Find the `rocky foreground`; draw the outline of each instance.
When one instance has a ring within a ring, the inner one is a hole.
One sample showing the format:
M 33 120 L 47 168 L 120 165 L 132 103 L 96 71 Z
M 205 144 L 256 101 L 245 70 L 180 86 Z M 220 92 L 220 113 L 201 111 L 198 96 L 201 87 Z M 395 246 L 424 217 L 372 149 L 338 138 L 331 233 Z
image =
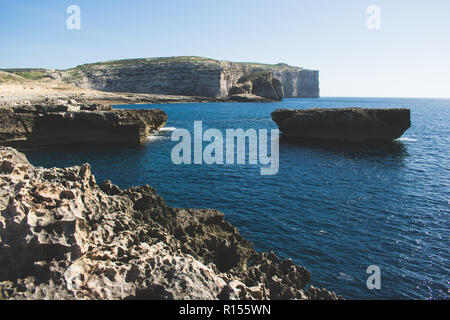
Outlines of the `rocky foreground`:
M 371 109 L 353 108 L 331 109 L 317 109 L 278 109 L 272 113 L 272 119 L 278 126 L 284 138 L 295 140 L 327 140 L 356 143 L 371 142 L 382 142 L 391 141 L 401 137 L 406 130 L 411 127 L 410 113 L 410 109 Z
M 310 273 L 306 268 L 296 265 L 290 260 L 279 259 L 274 253 L 257 253 L 252 244 L 241 236 L 236 228 L 224 220 L 224 216 L 220 211 L 171 208 L 149 185 L 122 190 L 108 181 L 98 185 L 88 164 L 67 168 L 44 168 L 31 166 L 24 155 L 9 147 L 0 147 L 0 298 L 7 299 L 338 299 L 334 293 L 307 285 L 310 281 Z
M 84 143 L 102 144 L 109 143 L 132 143 L 136 144 L 143 143 L 150 134 L 165 125 L 167 117 L 164 111 L 156 109 L 134 110 L 125 110 L 113 109 L 109 106 L 105 105 L 73 100 L 50 99 L 42 103 L 34 103 L 27 102 L 11 103 L 0 106 L 0 144 L 21 147 L 39 147 L 57 144 Z

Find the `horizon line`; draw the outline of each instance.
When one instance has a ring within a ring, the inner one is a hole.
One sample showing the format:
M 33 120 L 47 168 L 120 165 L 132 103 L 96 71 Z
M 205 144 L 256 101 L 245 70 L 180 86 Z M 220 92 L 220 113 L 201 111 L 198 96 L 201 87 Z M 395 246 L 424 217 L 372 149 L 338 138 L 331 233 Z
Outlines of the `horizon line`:
M 321 96 L 318 98 L 297 98 L 300 99 L 311 99 L 330 98 L 371 98 L 390 99 L 445 99 L 450 99 L 450 97 L 421 97 L 403 96 Z

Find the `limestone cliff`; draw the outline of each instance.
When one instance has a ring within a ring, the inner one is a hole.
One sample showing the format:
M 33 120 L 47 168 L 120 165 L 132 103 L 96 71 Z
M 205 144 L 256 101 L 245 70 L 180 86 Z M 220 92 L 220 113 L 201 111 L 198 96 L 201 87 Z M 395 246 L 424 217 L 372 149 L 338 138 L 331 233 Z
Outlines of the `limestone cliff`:
M 230 88 L 237 84 L 238 80 L 243 76 L 251 73 L 263 71 L 271 72 L 283 85 L 285 97 L 304 97 L 315 98 L 319 97 L 319 72 L 291 66 L 284 64 L 271 65 L 252 63 L 235 63 L 197 57 L 174 57 L 170 58 L 159 58 L 120 60 L 82 65 L 72 69 L 52 72 L 51 77 L 82 88 L 113 92 L 121 92 L 144 93 L 195 96 L 202 96 L 212 98 L 228 97 Z
M 164 200 L 149 186 L 133 187 L 124 191 L 107 181 L 98 186 L 88 164 L 63 169 L 35 167 L 29 163 L 24 155 L 11 148 L 0 146 L 0 299 L 338 299 L 334 293 L 307 285 L 310 281 L 310 273 L 306 268 L 296 265 L 289 259 L 280 259 L 273 253 L 260 253 L 255 251 L 252 244 L 241 236 L 236 228 L 226 221 L 223 213 L 215 210 L 199 210 L 167 207 Z
M 235 86 L 234 86 L 229 90 L 229 94 L 231 97 L 237 95 L 247 95 L 249 94 L 273 100 L 278 101 L 282 100 L 284 96 L 283 89 L 281 82 L 276 78 L 275 78 L 271 72 L 263 71 L 261 72 L 257 72 L 246 75 L 240 78 Z

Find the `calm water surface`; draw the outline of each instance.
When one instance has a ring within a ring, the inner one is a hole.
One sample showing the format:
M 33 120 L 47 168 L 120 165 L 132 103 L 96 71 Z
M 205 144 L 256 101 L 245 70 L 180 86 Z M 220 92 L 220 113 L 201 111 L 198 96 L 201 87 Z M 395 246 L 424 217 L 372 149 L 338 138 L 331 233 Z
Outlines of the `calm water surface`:
M 271 120 L 270 113 L 277 108 L 299 108 L 322 107 L 326 108 L 357 107 L 380 108 L 406 107 L 412 109 L 412 126 L 399 141 L 378 147 L 352 147 L 280 143 L 280 170 L 275 176 L 261 176 L 259 165 L 173 165 L 170 156 L 172 148 L 176 143 L 170 141 L 170 132 L 154 137 L 143 147 L 127 147 L 63 148 L 28 152 L 27 156 L 33 164 L 43 166 L 70 166 L 90 162 L 98 181 L 109 179 L 122 188 L 150 183 L 172 206 L 221 209 L 231 223 L 236 224 L 243 235 L 254 242 L 258 250 L 272 250 L 282 257 L 290 257 L 297 263 L 306 266 L 312 273 L 313 285 L 330 289 L 350 299 L 448 299 L 450 284 L 449 218 L 450 206 L 449 184 L 450 172 L 450 100 L 406 99 L 323 98 L 319 99 L 287 99 L 278 103 L 224 103 L 145 105 L 138 108 L 161 108 L 169 115 L 167 127 L 193 129 L 193 120 L 202 120 L 204 128 L 217 128 L 223 131 L 230 128 L 278 128 Z M 366 286 L 366 268 L 372 264 L 381 267 L 381 290 L 369 291 Z

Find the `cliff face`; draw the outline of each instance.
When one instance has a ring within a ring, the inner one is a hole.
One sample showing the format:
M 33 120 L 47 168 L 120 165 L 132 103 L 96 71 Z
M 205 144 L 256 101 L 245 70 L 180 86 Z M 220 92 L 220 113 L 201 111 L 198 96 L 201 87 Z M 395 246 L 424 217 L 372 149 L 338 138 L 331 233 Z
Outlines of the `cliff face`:
M 310 280 L 310 273 L 306 268 L 296 265 L 289 259 L 280 259 L 273 253 L 260 253 L 255 251 L 252 244 L 241 236 L 236 228 L 226 221 L 220 211 L 172 208 L 149 186 L 134 187 L 123 191 L 108 181 L 98 185 L 88 164 L 67 168 L 44 168 L 31 166 L 24 155 L 11 148 L 0 147 L 0 299 L 338 299 L 334 293 L 311 286 L 305 289 Z
M 284 137 L 292 139 L 303 140 L 309 139 L 328 140 L 333 140 L 347 142 L 355 142 L 359 143 L 364 142 L 391 141 L 400 137 L 411 126 L 410 113 L 410 109 L 371 109 L 355 108 L 333 109 L 278 109 L 271 114 L 274 121 L 278 126 Z
M 290 68 L 285 68 L 281 70 L 273 70 L 274 76 L 278 78 L 281 82 L 283 84 L 284 94 L 286 98 L 304 97 L 305 98 L 317 98 L 320 96 L 319 77 L 319 71 L 309 70 L 297 70 Z
M 83 143 L 143 143 L 149 134 L 163 126 L 167 120 L 167 116 L 162 110 L 112 110 L 110 106 L 88 103 L 79 103 L 75 101 L 54 100 L 41 104 L 21 104 L 13 106 L 6 106 L 0 107 L 0 144 L 23 147 L 37 147 L 54 144 Z
M 189 62 L 191 61 L 167 61 L 151 63 L 138 61 L 127 64 L 102 64 L 89 66 L 66 72 L 62 74 L 64 81 L 86 89 L 91 89 L 112 92 L 127 92 L 194 96 L 214 97 L 222 96 L 220 79 L 223 71 L 223 66 L 219 63 L 214 63 L 207 61 Z
M 229 91 L 229 96 L 238 95 L 247 95 L 249 94 L 266 98 L 273 100 L 278 101 L 282 100 L 284 96 L 283 92 L 283 88 L 281 82 L 276 78 L 275 78 L 271 72 L 256 72 L 244 76 L 239 79 L 236 85 L 232 87 Z
M 307 70 L 282 64 L 274 65 L 269 65 L 250 63 L 235 63 L 195 57 L 175 57 L 171 58 L 161 58 L 122 60 L 78 66 L 73 69 L 51 73 L 53 78 L 59 79 L 82 88 L 113 92 L 127 92 L 195 96 L 203 96 L 211 98 L 227 97 L 230 90 L 242 76 L 256 72 L 265 71 L 272 72 L 277 79 L 282 83 L 285 93 L 285 97 L 319 97 L 319 76 L 318 71 Z

